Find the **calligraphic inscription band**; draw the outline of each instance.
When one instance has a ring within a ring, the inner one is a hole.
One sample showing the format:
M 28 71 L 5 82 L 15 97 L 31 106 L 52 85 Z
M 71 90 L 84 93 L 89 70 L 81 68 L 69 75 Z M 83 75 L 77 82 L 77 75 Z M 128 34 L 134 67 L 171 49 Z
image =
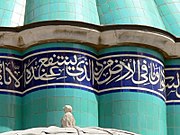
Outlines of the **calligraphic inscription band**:
M 165 68 L 166 82 L 166 88 L 167 104 L 174 103 L 180 103 L 180 76 L 179 78 L 180 74 L 180 67 L 178 66 L 168 66 Z
M 129 53 L 129 54 L 121 52 L 122 53 L 104 56 L 99 58 L 98 62 L 96 62 L 95 67 L 95 80 L 99 87 L 99 92 L 107 92 L 115 90 L 121 90 L 119 91 L 127 90 L 141 92 L 141 91 L 145 92 L 149 92 L 154 94 L 160 97 L 164 100 L 165 100 L 165 84 L 164 67 L 161 61 L 155 58 L 143 55 L 139 55 L 138 53 Z
M 63 50 L 59 48 L 58 50 L 50 50 L 42 51 L 35 53 L 30 54 L 32 55 L 27 55 L 24 59 L 24 92 L 27 92 L 33 89 L 44 87 L 56 86 L 59 87 L 78 87 L 86 89 L 92 91 L 96 91 L 98 90 L 94 89 L 95 85 L 94 78 L 94 64 L 96 60 L 96 57 L 88 53 L 76 50 L 70 49 Z
M 0 56 L 0 88 L 0 92 L 8 92 L 16 94 L 21 94 L 22 92 L 22 87 L 23 87 L 22 83 L 23 79 L 22 66 L 22 60 L 21 58 L 17 56 L 17 57 L 9 54 L 1 53 Z
M 57 48 L 54 50 L 49 48 L 45 50 L 40 50 L 26 54 L 23 58 L 9 57 L 3 56 L 0 62 L 1 72 L 0 76 L 2 88 L 9 90 L 14 90 L 18 93 L 23 94 L 32 90 L 44 87 L 74 87 L 88 90 L 100 94 L 106 92 L 129 90 L 139 92 L 146 92 L 154 94 L 160 97 L 165 100 L 165 84 L 164 67 L 161 61 L 154 57 L 144 55 L 140 55 L 134 52 L 128 53 L 123 52 L 110 54 L 105 55 L 97 57 L 94 53 L 76 49 L 66 48 Z M 179 77 L 178 73 L 175 77 Z

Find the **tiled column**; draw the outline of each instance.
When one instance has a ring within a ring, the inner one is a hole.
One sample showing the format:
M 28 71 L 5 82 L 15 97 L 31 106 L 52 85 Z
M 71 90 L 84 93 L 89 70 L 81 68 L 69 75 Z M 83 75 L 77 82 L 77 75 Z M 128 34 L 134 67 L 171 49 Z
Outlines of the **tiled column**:
M 99 99 L 99 105 L 100 127 L 109 127 L 131 131 L 137 133 L 144 135 L 166 135 L 166 114 L 165 91 L 165 84 L 164 69 L 163 60 L 162 56 L 158 53 L 149 49 L 142 48 L 138 47 L 115 47 L 106 49 L 100 51 L 99 59 L 95 69 L 95 75 L 98 74 L 95 78 L 99 87 L 100 96 Z
M 180 98 L 180 63 L 180 59 L 170 59 L 172 60 L 167 60 L 165 64 L 166 64 L 165 68 L 166 82 L 166 86 L 167 104 L 167 125 L 168 135 L 179 135 L 180 133 Z
M 64 114 L 63 109 L 64 105 L 68 104 L 73 107 L 73 113 L 75 117 L 76 121 L 76 125 L 81 127 L 94 126 L 98 126 L 98 103 L 96 93 L 94 78 L 93 72 L 94 68 L 94 63 L 96 59 L 96 51 L 89 47 L 77 44 L 71 43 L 48 43 L 37 46 L 35 46 L 25 51 L 24 56 L 24 86 L 23 109 L 23 122 L 24 128 L 36 127 L 41 126 L 60 126 L 60 121 Z
M 22 66 L 22 60 L 21 55 L 19 52 L 8 49 L 2 49 L 1 47 L 0 52 L 0 133 L 6 131 L 12 130 L 21 129 L 22 116 L 21 107 L 21 100 L 22 92 L 21 90 L 23 85 L 22 84 L 22 69 L 21 64 Z
M 99 24 L 99 19 L 97 11 L 96 2 L 96 0 L 37 0 L 27 0 L 26 8 L 25 23 L 26 24 L 34 22 L 46 21 L 53 20 L 64 20 L 79 21 L 96 24 Z

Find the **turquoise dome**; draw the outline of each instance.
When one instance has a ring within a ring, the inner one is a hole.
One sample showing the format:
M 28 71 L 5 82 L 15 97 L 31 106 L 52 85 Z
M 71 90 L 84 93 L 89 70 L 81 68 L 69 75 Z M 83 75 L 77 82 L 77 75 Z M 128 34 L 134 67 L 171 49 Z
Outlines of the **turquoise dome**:
M 7 27 L 12 27 L 16 26 L 23 25 L 24 20 L 24 16 L 25 4 L 26 0 L 0 0 L 0 26 Z
M 171 34 L 178 36 L 179 38 L 180 34 L 180 0 L 155 0 L 156 3 L 160 14 L 163 21 L 168 32 L 173 33 Z
M 72 21 L 83 22 L 98 25 L 137 25 L 148 26 L 164 30 L 179 38 L 180 34 L 180 0 L 0 0 L 0 26 L 5 27 L 9 27 L 22 26 L 24 22 L 24 24 L 28 24 L 36 22 L 49 21 L 61 20 L 66 21 Z
M 45 0 L 28 0 L 26 6 L 25 24 L 36 22 L 52 20 L 63 20 L 76 21 L 80 21 L 95 24 L 99 24 L 99 19 L 96 6 L 96 1 L 94 0 L 49 0 L 51 1 Z
M 97 7 L 99 12 L 99 16 L 101 24 L 105 25 L 121 24 L 133 24 L 150 26 L 162 29 L 165 29 L 164 25 L 158 12 L 157 7 L 153 0 L 112 0 L 108 1 L 102 0 L 97 0 Z

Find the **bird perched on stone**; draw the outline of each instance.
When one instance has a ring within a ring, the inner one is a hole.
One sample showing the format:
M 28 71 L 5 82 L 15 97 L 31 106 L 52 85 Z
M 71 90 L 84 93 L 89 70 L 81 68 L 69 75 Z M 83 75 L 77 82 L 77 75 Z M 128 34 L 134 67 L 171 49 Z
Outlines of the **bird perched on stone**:
M 72 113 L 72 107 L 69 105 L 65 105 L 63 108 L 65 113 L 62 119 L 61 120 L 61 127 L 65 127 L 63 128 L 70 127 L 75 127 L 75 121 L 74 117 Z

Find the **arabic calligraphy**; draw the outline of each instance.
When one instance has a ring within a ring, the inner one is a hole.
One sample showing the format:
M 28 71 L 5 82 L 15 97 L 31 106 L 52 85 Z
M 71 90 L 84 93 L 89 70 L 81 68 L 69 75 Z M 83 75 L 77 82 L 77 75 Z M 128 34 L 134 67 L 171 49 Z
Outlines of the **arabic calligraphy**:
M 36 53 L 32 53 L 24 58 L 25 59 L 17 60 L 8 59 L 7 57 L 0 60 L 0 85 L 2 85 L 4 89 L 9 89 L 18 90 L 22 92 L 25 91 L 34 89 L 36 87 L 42 87 L 55 84 L 55 87 L 64 87 L 65 83 L 67 85 L 73 86 L 73 84 L 79 87 L 88 89 L 93 90 L 100 93 L 107 89 L 112 90 L 110 89 L 119 88 L 134 87 L 136 90 L 144 88 L 155 92 L 165 97 L 165 84 L 164 67 L 162 63 L 157 59 L 146 56 L 141 57 L 141 55 L 135 54 L 126 54 L 124 55 L 121 51 L 121 54 L 111 55 L 97 57 L 91 53 L 85 52 L 81 53 L 81 51 L 73 50 L 60 50 L 53 51 L 43 51 Z M 179 77 L 179 74 L 176 76 Z
M 128 87 L 126 86 L 133 87 L 139 87 L 151 89 L 155 90 L 162 94 L 164 97 L 165 95 L 165 83 L 164 68 L 161 64 L 148 59 L 136 57 L 129 55 L 131 56 L 125 57 L 117 57 L 109 59 L 103 59 L 100 61 L 96 62 L 95 69 L 95 81 L 97 82 L 100 91 L 104 89 L 116 87 Z
M 43 54 L 44 55 L 39 55 L 36 57 L 29 58 L 24 61 L 24 85 L 25 89 L 37 84 L 37 85 L 47 83 L 48 80 L 48 83 L 78 83 L 85 84 L 90 86 L 94 85 L 93 72 L 92 73 L 94 66 L 94 59 L 88 57 L 83 55 L 77 54 L 68 53 L 64 54 L 54 53 L 48 54 L 49 58 Z
M 173 68 L 166 68 L 165 72 L 166 76 L 166 88 L 167 102 L 175 102 L 171 100 L 179 100 L 180 98 L 180 68 L 178 69 L 179 68 L 175 68 L 171 67 Z
M 0 61 L 0 85 L 1 89 L 7 89 L 21 91 L 22 88 L 21 87 L 23 75 L 22 76 L 21 67 L 22 63 L 21 61 L 9 59 L 6 56 L 6 59 L 3 59 L 3 57 Z

